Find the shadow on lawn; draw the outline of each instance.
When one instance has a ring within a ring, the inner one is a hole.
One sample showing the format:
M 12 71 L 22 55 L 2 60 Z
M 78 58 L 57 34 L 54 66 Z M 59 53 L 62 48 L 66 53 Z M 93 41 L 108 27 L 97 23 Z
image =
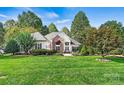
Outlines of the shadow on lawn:
M 29 56 L 24 55 L 26 56 L 22 55 L 21 56 L 19 55 L 2 55 L 1 57 L 0 55 L 0 59 L 17 59 L 29 57 Z
M 113 62 L 124 63 L 124 57 L 119 57 L 114 56 L 110 57 L 106 57 L 109 59 L 113 61 Z

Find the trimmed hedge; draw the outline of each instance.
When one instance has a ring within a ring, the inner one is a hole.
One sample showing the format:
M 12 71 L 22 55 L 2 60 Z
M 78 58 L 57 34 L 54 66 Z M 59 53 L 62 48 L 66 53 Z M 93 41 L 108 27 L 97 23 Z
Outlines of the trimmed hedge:
M 41 49 L 34 49 L 29 52 L 33 55 L 52 55 L 56 53 L 56 51 L 54 50 Z

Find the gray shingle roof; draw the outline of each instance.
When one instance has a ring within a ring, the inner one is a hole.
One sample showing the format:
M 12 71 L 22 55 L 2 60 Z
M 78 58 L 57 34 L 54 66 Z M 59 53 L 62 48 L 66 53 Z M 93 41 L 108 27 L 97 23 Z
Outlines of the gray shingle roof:
M 36 40 L 46 40 L 46 38 L 39 32 L 33 32 L 35 33 L 31 33 L 31 36 Z

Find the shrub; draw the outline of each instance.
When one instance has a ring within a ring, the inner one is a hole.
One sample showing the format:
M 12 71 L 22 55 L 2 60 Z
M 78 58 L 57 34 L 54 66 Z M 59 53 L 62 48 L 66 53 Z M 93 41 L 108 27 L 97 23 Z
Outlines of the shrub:
M 29 52 L 33 55 L 52 55 L 56 53 L 57 52 L 53 50 L 41 49 L 34 49 Z
M 79 54 L 82 55 L 89 55 L 89 54 L 86 47 L 84 45 L 81 49 Z
M 17 52 L 19 52 L 19 46 L 17 42 L 18 41 L 12 40 L 10 40 L 7 44 L 5 48 L 5 53 L 13 53 L 13 55 Z
M 89 55 L 94 55 L 95 53 L 95 49 L 94 49 L 90 47 L 89 48 L 88 46 L 87 51 Z
M 123 52 L 123 50 L 119 48 L 111 51 L 110 52 L 109 54 L 114 55 L 121 55 Z
M 75 56 L 80 56 L 80 53 L 78 52 L 72 52 L 72 55 Z

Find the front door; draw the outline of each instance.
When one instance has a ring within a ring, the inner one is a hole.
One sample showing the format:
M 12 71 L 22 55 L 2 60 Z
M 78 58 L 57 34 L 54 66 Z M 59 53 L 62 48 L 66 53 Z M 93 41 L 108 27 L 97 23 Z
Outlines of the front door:
M 55 45 L 55 50 L 59 52 L 63 52 L 63 45 L 61 41 L 60 40 L 56 42 Z
M 60 52 L 60 45 L 56 45 L 56 51 Z
M 64 50 L 64 46 L 62 42 L 63 41 L 60 37 L 60 36 L 57 35 L 55 38 L 53 38 L 52 42 L 53 50 L 55 50 L 59 52 L 63 52 Z
M 65 51 L 66 53 L 70 52 L 69 49 L 69 47 L 65 47 Z

